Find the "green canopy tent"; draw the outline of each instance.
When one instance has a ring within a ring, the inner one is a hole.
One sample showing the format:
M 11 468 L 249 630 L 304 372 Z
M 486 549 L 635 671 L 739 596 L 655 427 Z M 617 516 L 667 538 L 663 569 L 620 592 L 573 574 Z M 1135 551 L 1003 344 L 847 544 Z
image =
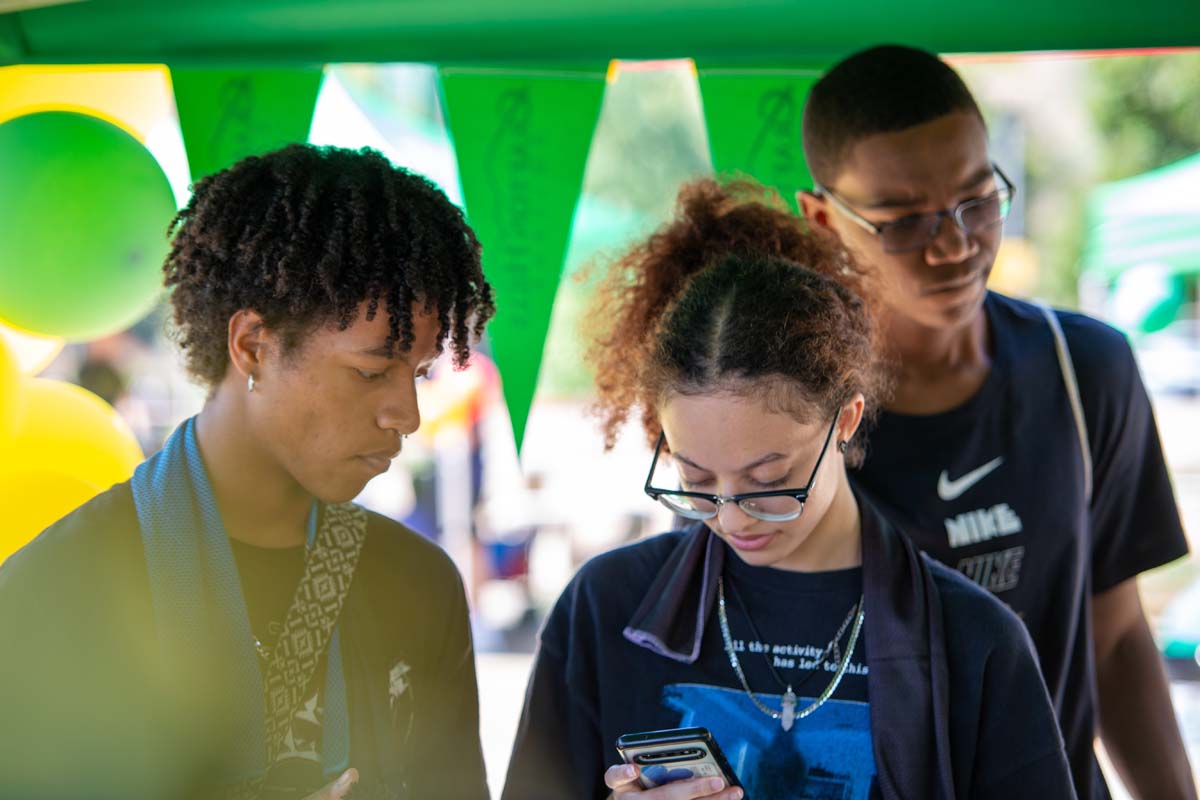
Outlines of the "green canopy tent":
M 1089 232 L 1080 267 L 1085 280 L 1104 288 L 1130 309 L 1121 322 L 1133 332 L 1152 333 L 1172 323 L 1186 306 L 1200 266 L 1200 153 L 1141 175 L 1103 185 L 1094 191 L 1088 201 Z
M 40 6 L 0 15 L 0 63 L 156 63 L 228 66 L 232 64 L 319 65 L 330 62 L 537 63 L 687 57 L 701 62 L 750 61 L 786 67 L 883 41 L 901 41 L 941 52 L 990 52 L 1193 46 L 1200 43 L 1200 8 L 1190 0 L 1058 0 L 1008 0 L 1002 3 L 948 3 L 943 0 L 862 0 L 846 3 L 804 3 L 791 0 L 474 0 L 176 0 L 87 0 L 59 4 L 51 0 L 5 0 L 0 7 Z
M 788 199 L 809 180 L 800 146 L 799 119 L 808 88 L 825 65 L 848 52 L 882 41 L 898 41 L 940 52 L 996 52 L 1186 47 L 1200 44 L 1200 7 L 1190 0 L 1060 0 L 1014 0 L 969 6 L 937 0 L 861 0 L 857 3 L 814 4 L 783 0 L 410 0 L 176 0 L 0 0 L 0 65 L 165 64 L 171 69 L 189 160 L 195 178 L 244 156 L 304 137 L 324 64 L 352 62 L 431 62 L 441 68 L 443 104 L 458 160 L 467 215 L 485 241 L 485 267 L 497 287 L 500 311 L 490 328 L 519 447 L 538 374 L 541 356 L 609 61 L 690 58 L 696 62 L 714 165 L 720 171 L 742 170 L 777 188 Z
M 1093 191 L 1088 201 L 1089 238 L 1083 257 L 1083 270 L 1109 283 L 1127 269 L 1148 262 L 1161 263 L 1177 274 L 1194 274 L 1200 271 L 1200 152 L 1185 159 L 1134 177 L 1102 185 Z

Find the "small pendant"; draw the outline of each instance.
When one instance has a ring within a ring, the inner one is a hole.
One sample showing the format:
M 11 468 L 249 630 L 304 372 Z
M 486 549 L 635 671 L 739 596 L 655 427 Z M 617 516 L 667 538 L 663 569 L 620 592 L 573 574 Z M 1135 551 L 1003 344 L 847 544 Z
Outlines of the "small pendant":
M 782 699 L 781 722 L 781 726 L 784 731 L 790 731 L 793 726 L 795 719 L 795 710 L 797 698 L 789 685 Z

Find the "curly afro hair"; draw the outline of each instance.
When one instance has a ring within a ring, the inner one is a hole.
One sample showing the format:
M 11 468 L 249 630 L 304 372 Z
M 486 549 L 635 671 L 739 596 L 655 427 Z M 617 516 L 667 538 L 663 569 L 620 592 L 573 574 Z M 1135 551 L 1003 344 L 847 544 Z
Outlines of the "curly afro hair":
M 815 234 L 771 190 L 747 180 L 722 183 L 707 178 L 684 185 L 678 196 L 676 216 L 612 265 L 593 302 L 585 326 L 591 340 L 588 359 L 595 366 L 598 401 L 595 406 L 608 448 L 635 407 L 641 410 L 643 426 L 651 446 L 660 432 L 657 407 L 670 392 L 688 395 L 715 392 L 752 393 L 763 398 L 769 408 L 801 418 L 833 412 L 860 391 L 866 397 L 868 420 L 889 386 L 874 298 L 872 274 L 854 262 L 835 240 Z M 847 456 L 852 465 L 863 458 L 863 424 Z
M 228 370 L 227 330 L 230 318 L 239 310 L 250 309 L 261 315 L 266 325 L 282 334 L 285 354 L 294 351 L 310 333 L 331 323 L 344 331 L 353 321 L 359 305 L 366 300 L 369 320 L 383 303 L 391 320 L 387 348 L 404 351 L 412 345 L 414 302 L 438 315 L 440 344 L 449 339 L 455 363 L 461 367 L 469 357 L 469 347 L 495 312 L 492 289 L 481 271 L 481 246 L 461 213 L 431 181 L 392 164 L 379 152 L 296 144 L 264 155 L 252 156 L 197 182 L 190 201 L 171 222 L 172 245 L 164 264 L 165 284 L 171 290 L 175 338 L 184 352 L 188 371 L 199 381 L 214 390 Z

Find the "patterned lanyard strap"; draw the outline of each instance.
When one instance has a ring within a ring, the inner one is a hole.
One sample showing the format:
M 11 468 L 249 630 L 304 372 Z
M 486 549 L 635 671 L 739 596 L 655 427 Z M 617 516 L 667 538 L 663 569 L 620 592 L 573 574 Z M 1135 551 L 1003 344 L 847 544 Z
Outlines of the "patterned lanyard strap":
M 315 542 L 306 559 L 305 570 L 266 668 L 265 688 L 267 703 L 266 727 L 268 747 L 267 760 L 268 771 L 280 753 L 296 712 L 326 651 L 350 588 L 366 534 L 367 514 L 362 508 L 350 503 L 326 506 L 321 526 Z M 232 786 L 225 797 L 238 800 L 257 798 L 266 775 Z

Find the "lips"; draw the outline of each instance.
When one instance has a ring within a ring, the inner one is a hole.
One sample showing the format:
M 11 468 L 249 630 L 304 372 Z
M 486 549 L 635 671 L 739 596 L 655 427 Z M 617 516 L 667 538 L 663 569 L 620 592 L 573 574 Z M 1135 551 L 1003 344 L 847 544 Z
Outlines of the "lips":
M 948 282 L 933 285 L 925 288 L 924 293 L 928 295 L 939 295 L 956 293 L 975 286 L 979 280 L 982 274 L 980 271 L 973 271 L 964 277 Z
M 390 468 L 391 462 L 399 453 L 399 451 L 392 452 L 388 451 L 360 455 L 358 458 L 372 469 L 378 473 L 387 472 Z
M 760 550 L 768 546 L 775 536 L 775 532 L 766 534 L 747 536 L 740 536 L 732 534 L 726 534 L 727 540 L 738 550 L 747 552 Z

